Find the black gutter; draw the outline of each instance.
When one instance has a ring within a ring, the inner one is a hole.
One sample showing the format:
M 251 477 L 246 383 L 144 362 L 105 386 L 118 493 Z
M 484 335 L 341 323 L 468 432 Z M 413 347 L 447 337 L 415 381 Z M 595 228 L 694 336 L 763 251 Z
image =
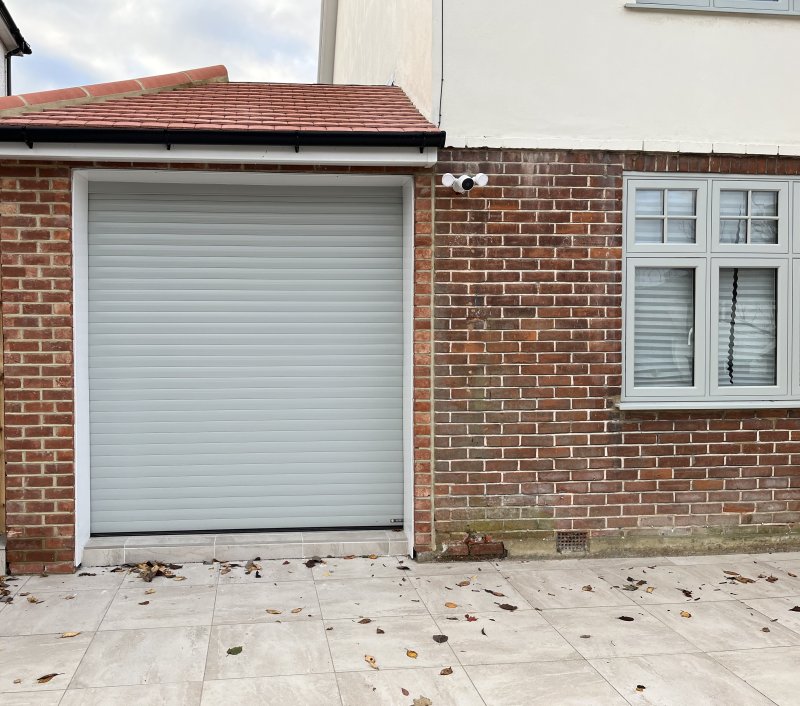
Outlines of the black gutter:
M 12 95 L 11 88 L 11 57 L 23 55 L 28 55 L 32 53 L 32 49 L 25 40 L 16 24 L 10 14 L 4 2 L 0 0 L 0 19 L 6 26 L 17 46 L 4 54 L 4 59 L 6 78 L 6 96 Z
M 33 148 L 37 142 L 61 143 L 162 144 L 168 149 L 173 145 L 273 145 L 294 146 L 296 151 L 305 146 L 354 147 L 416 147 L 421 151 L 426 147 L 445 147 L 446 134 L 442 131 L 432 132 L 377 132 L 291 131 L 152 129 L 57 127 L 38 127 L 34 125 L 4 125 L 0 122 L 0 142 L 22 142 Z

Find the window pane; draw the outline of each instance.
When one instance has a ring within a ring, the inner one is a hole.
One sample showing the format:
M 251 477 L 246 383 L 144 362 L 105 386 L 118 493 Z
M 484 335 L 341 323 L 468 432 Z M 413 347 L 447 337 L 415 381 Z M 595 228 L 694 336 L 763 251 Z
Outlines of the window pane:
M 694 268 L 637 268 L 635 272 L 634 306 L 634 386 L 639 387 L 691 387 L 694 383 Z
M 767 216 L 778 217 L 778 192 L 774 191 L 753 191 L 751 194 L 752 216 Z
M 659 219 L 646 219 L 636 218 L 636 224 L 635 243 L 663 243 L 663 220 Z
M 762 244 L 776 244 L 778 241 L 778 220 L 762 220 L 752 219 L 750 226 L 751 230 L 750 235 L 750 242 Z
M 742 220 L 722 219 L 720 225 L 720 243 L 729 243 L 742 244 L 747 242 L 747 220 Z
M 696 215 L 696 191 L 692 190 L 669 190 L 667 200 L 668 210 L 668 214 L 672 216 L 681 215 L 685 215 L 692 216 Z
M 765 268 L 721 268 L 719 288 L 719 333 L 718 382 L 721 387 L 752 386 L 770 386 L 776 384 L 777 355 L 777 329 L 776 325 L 777 307 L 776 292 L 777 270 Z
M 744 216 L 748 215 L 747 207 L 748 191 L 742 191 L 722 190 L 720 193 L 720 212 L 722 216 Z
M 636 215 L 663 215 L 663 198 L 664 194 L 663 190 L 641 189 L 636 189 Z
M 669 218 L 667 230 L 668 232 L 668 242 L 673 243 L 694 243 L 696 239 L 696 221 L 693 219 L 681 219 Z

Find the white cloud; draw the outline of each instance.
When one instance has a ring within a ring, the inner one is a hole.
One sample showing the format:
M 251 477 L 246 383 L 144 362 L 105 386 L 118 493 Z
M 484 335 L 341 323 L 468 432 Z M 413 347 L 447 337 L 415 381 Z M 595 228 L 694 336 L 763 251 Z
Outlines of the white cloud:
M 33 55 L 13 60 L 14 92 L 24 92 L 158 74 L 216 64 L 226 64 L 232 81 L 284 81 L 313 82 L 316 77 L 320 0 L 68 0 L 5 0 L 20 30 L 33 49 Z

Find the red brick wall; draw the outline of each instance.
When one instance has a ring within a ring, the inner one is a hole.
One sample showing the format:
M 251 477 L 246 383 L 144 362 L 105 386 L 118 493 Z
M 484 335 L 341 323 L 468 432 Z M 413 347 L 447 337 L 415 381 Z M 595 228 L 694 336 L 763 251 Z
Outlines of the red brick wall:
M 469 528 L 513 536 L 552 536 L 553 529 L 589 530 L 596 538 L 655 532 L 696 532 L 707 526 L 784 530 L 800 520 L 800 411 L 790 410 L 684 413 L 621 413 L 614 408 L 621 377 L 620 339 L 621 207 L 623 170 L 779 174 L 800 174 L 800 160 L 757 158 L 740 159 L 526 151 L 444 150 L 438 172 L 486 171 L 491 185 L 463 198 L 438 185 L 431 199 L 431 174 L 421 171 L 416 179 L 414 333 L 415 546 L 422 552 L 461 536 Z M 74 166 L 143 166 L 9 163 L 0 164 L 0 226 L 5 404 L 8 558 L 14 572 L 72 569 L 74 514 L 70 202 L 69 173 Z M 261 167 L 221 165 L 213 168 L 253 170 Z M 181 169 L 205 169 L 205 165 L 173 165 Z
M 6 514 L 8 560 L 12 570 L 23 573 L 43 570 L 62 571 L 72 568 L 74 540 L 73 408 L 72 363 L 70 184 L 68 167 L 49 165 L 2 164 L 0 168 L 0 236 L 5 403 L 4 420 L 6 455 Z
M 588 531 L 598 539 L 653 534 L 697 534 L 707 526 L 763 532 L 791 530 L 800 519 L 800 410 L 685 412 L 619 412 L 615 406 L 621 383 L 621 273 L 622 171 L 800 174 L 799 159 L 659 156 L 637 154 L 475 149 L 440 152 L 439 173 L 485 172 L 490 175 L 490 185 L 463 197 L 440 185 L 436 188 L 435 277 L 435 523 L 437 544 L 460 540 L 467 528 L 507 537 L 552 536 L 552 529 Z
M 0 290 L 2 297 L 5 447 L 7 558 L 12 573 L 72 571 L 74 553 L 74 512 L 75 508 L 73 408 L 71 230 L 71 169 L 75 167 L 99 167 L 307 172 L 393 173 L 391 169 L 326 167 L 262 167 L 251 165 L 204 165 L 71 164 L 0 162 Z M 432 251 L 431 173 L 420 169 L 415 180 L 417 211 L 415 216 L 414 409 L 414 437 L 416 541 L 421 550 L 431 549 L 431 343 Z

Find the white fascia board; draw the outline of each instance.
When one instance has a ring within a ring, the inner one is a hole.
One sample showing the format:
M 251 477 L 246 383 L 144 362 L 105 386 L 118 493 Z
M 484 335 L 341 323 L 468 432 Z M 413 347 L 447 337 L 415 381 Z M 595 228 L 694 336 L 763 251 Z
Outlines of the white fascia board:
M 421 153 L 419 147 L 347 147 L 341 148 L 302 146 L 297 153 L 293 146 L 214 146 L 174 145 L 169 149 L 162 145 L 47 143 L 34 143 L 32 149 L 21 143 L 0 143 L 0 159 L 5 158 L 36 160 L 47 159 L 69 161 L 111 161 L 179 163 L 230 163 L 298 165 L 425 167 L 435 165 L 437 161 L 437 147 L 425 147 Z

